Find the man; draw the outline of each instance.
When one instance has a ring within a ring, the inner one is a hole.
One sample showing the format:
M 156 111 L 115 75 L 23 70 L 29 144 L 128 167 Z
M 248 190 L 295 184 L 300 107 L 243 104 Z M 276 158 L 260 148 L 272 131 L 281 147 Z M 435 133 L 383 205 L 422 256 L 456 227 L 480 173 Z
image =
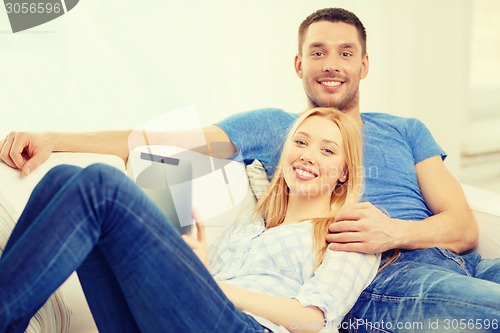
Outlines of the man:
M 416 120 L 381 114 L 361 114 L 359 108 L 359 82 L 368 74 L 369 60 L 366 51 L 366 33 L 362 24 L 354 14 L 342 9 L 330 8 L 312 13 L 299 27 L 299 52 L 295 59 L 295 69 L 304 86 L 309 106 L 329 106 L 337 108 L 354 119 L 362 128 L 365 143 L 364 158 L 366 189 L 363 202 L 348 208 L 336 216 L 336 222 L 331 225 L 327 239 L 332 250 L 372 253 L 383 252 L 385 265 L 373 282 L 363 293 L 344 323 L 349 331 L 366 332 L 396 332 L 455 331 L 462 328 L 461 323 L 473 323 L 463 329 L 470 331 L 496 331 L 500 314 L 500 260 L 481 260 L 478 254 L 465 252 L 474 248 L 478 240 L 477 227 L 459 184 L 447 170 L 442 161 L 445 155 L 422 123 Z M 219 157 L 228 157 L 237 152 L 248 162 L 257 159 L 261 161 L 269 174 L 273 173 L 288 126 L 299 116 L 275 109 L 261 109 L 232 116 L 204 130 L 207 142 L 226 142 L 229 148 L 225 151 L 217 151 Z M 107 132 L 87 134 L 72 134 L 50 133 L 42 135 L 30 133 L 10 133 L 0 144 L 0 158 L 7 164 L 27 174 L 46 159 L 52 151 L 85 151 L 116 154 L 127 160 L 129 132 Z M 185 146 L 186 142 L 178 134 L 160 133 L 149 142 Z

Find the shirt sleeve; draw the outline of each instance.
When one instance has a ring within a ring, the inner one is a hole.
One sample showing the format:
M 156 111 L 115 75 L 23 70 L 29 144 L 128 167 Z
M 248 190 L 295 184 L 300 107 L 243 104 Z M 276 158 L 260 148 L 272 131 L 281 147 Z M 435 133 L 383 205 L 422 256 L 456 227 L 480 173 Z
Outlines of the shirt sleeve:
M 225 132 L 236 147 L 237 152 L 233 159 L 243 160 L 246 164 L 250 164 L 254 160 L 259 160 L 263 165 L 270 179 L 271 178 L 280 156 L 283 144 L 290 128 L 299 115 L 291 114 L 280 109 L 270 108 L 266 108 L 239 113 L 231 116 L 215 124 Z
M 362 292 L 373 280 L 378 270 L 380 262 L 380 255 L 374 255 L 351 252 L 343 252 L 327 250 L 326 254 L 322 263 L 316 270 L 313 276 L 305 282 L 298 292 L 295 298 L 299 301 L 302 306 L 315 306 L 319 308 L 323 311 L 325 318 L 325 328 L 335 328 L 339 326 L 343 318 L 353 306 Z
M 407 133 L 407 141 L 410 146 L 412 150 L 413 155 L 415 164 L 416 164 L 424 160 L 437 155 L 441 156 L 444 161 L 447 155 L 444 151 L 437 143 L 427 127 L 419 119 L 409 118 L 407 124 L 406 129 Z

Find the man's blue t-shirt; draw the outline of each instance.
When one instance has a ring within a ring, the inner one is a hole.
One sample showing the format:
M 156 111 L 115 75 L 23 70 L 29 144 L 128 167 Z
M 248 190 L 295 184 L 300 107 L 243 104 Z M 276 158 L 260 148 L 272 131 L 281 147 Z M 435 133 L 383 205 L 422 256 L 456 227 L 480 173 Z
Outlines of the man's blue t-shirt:
M 386 211 L 391 217 L 408 220 L 422 220 L 432 215 L 425 203 L 417 179 L 415 165 L 428 158 L 439 155 L 444 159 L 446 155 L 433 138 L 429 131 L 423 123 L 416 119 L 399 117 L 380 113 L 362 113 L 361 117 L 364 123 L 362 130 L 364 145 L 364 154 L 363 158 L 365 177 L 365 189 L 362 200 L 370 202 L 379 208 Z M 255 159 L 261 161 L 269 176 L 271 178 L 278 163 L 283 145 L 289 130 L 299 115 L 288 113 L 280 109 L 267 108 L 240 113 L 229 117 L 216 124 L 220 128 L 225 131 L 238 150 L 237 154 L 248 164 Z

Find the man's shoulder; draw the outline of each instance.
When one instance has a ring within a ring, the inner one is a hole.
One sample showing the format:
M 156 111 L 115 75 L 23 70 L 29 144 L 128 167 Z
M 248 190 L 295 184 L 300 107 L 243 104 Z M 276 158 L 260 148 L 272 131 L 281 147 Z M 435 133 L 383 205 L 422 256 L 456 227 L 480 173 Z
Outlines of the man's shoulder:
M 263 108 L 255 109 L 247 111 L 241 113 L 241 116 L 246 117 L 258 117 L 275 118 L 279 118 L 283 119 L 292 120 L 292 121 L 298 118 L 300 116 L 297 114 L 288 112 L 280 108 L 272 107 L 266 107 L 268 108 Z
M 292 122 L 298 118 L 297 114 L 287 112 L 281 108 L 271 107 L 264 108 L 254 109 L 237 113 L 230 116 L 218 123 L 237 122 L 249 122 L 253 123 L 270 122 L 276 121 L 281 122 Z
M 413 125 L 422 123 L 421 121 L 415 118 L 392 115 L 392 114 L 372 112 L 366 112 L 361 114 L 362 119 L 364 123 L 368 123 L 372 124 L 376 126 L 384 126 L 382 125 L 390 126 L 396 128 L 406 128 Z
M 242 145 L 249 142 L 249 138 L 256 140 L 267 138 L 264 140 L 270 140 L 270 138 L 279 138 L 284 137 L 293 123 L 297 119 L 298 115 L 290 113 L 278 108 L 262 108 L 242 112 L 232 115 L 214 124 L 225 132 L 233 142 L 240 142 Z
M 363 120 L 374 121 L 388 121 L 386 122 L 393 121 L 406 121 L 411 118 L 393 115 L 392 114 L 375 112 L 362 112 L 361 115 Z

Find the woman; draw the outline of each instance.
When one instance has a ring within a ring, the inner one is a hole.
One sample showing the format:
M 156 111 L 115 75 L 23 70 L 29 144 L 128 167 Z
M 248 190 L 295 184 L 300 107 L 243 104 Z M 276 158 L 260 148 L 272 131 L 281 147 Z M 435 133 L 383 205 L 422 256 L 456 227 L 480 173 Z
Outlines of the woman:
M 378 268 L 380 256 L 328 251 L 325 239 L 327 228 L 336 212 L 359 199 L 362 187 L 360 130 L 344 114 L 332 109 L 313 109 L 298 119 L 285 144 L 278 170 L 265 197 L 258 203 L 255 223 L 239 223 L 221 238 L 211 253 L 210 273 L 203 227 L 197 222 L 197 239 L 186 237 L 182 239 L 161 213 L 128 178 L 118 171 L 102 165 L 94 165 L 82 170 L 71 166 L 61 166 L 50 171 L 35 189 L 0 259 L 0 332 L 23 332 L 31 316 L 69 275 L 76 270 L 100 332 L 316 332 L 324 328 L 335 329 L 361 292 L 372 280 Z

